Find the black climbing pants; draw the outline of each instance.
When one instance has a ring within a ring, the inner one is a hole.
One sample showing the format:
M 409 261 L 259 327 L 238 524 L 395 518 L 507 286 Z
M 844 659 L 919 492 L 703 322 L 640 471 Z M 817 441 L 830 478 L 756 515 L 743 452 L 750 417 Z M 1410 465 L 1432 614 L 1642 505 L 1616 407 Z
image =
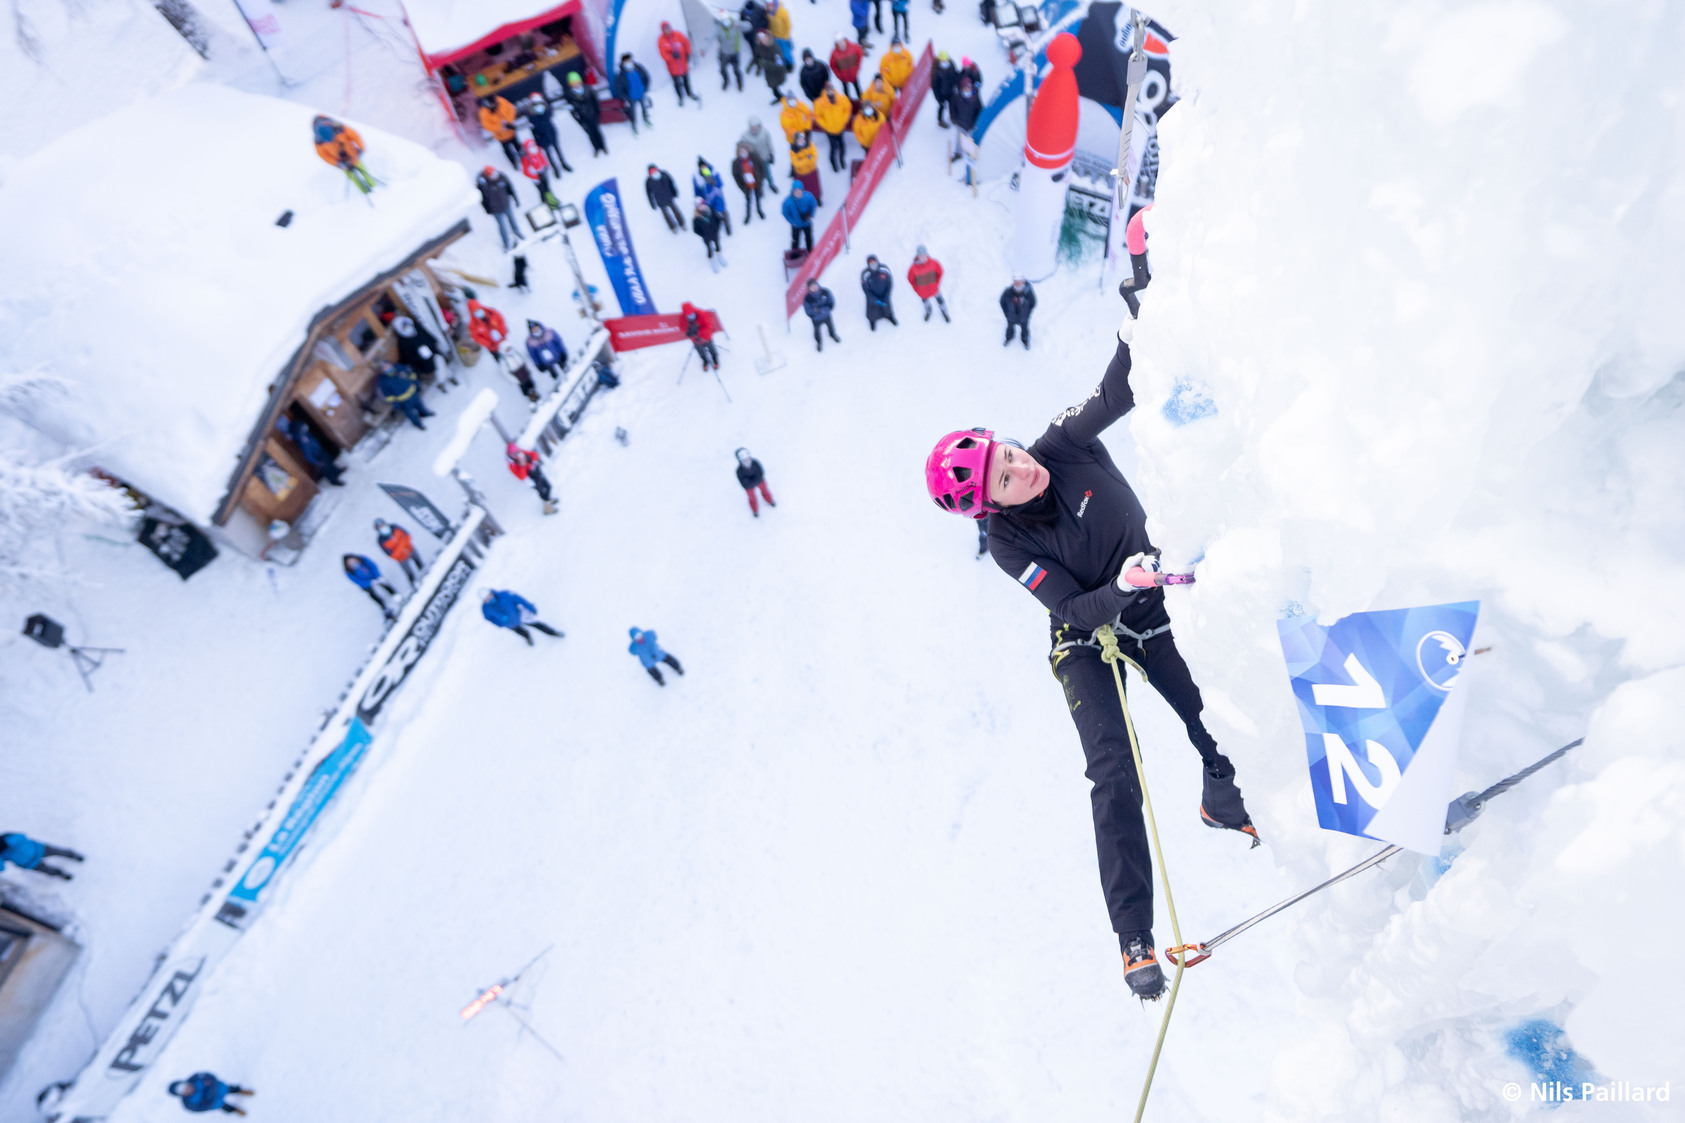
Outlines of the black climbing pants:
M 1086 757 L 1101 883 L 1114 931 L 1121 934 L 1153 927 L 1153 874 L 1140 788 L 1126 727 L 1111 668 L 1105 665 L 1097 641 L 1094 646 L 1076 646 L 1050 655 Z M 1163 696 L 1182 721 L 1206 768 L 1232 769 L 1201 720 L 1202 702 L 1198 688 L 1168 631 L 1145 641 L 1144 648 L 1126 635 L 1118 634 L 1120 651 L 1145 670 L 1149 683 Z M 1140 633 L 1170 623 L 1159 590 L 1144 594 L 1145 603 L 1126 613 L 1125 625 Z M 1051 621 L 1053 645 L 1091 637 L 1056 619 Z M 1122 667 L 1126 682 L 1132 668 Z

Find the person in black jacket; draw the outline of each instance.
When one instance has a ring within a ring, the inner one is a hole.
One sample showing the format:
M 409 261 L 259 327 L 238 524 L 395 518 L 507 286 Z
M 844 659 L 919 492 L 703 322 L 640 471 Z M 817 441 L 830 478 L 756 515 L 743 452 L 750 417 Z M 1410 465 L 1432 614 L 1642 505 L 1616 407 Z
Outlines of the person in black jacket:
M 778 106 L 784 101 L 782 86 L 788 75 L 788 69 L 776 44 L 767 30 L 756 32 L 751 43 L 751 53 L 755 63 L 759 67 L 772 95 L 771 105 Z
M 955 127 L 968 134 L 974 129 L 984 107 L 976 87 L 969 79 L 961 78 L 957 91 L 949 104 L 949 111 Z
M 935 64 L 931 72 L 931 93 L 938 106 L 938 126 L 942 128 L 950 127 L 945 117 L 951 102 L 958 90 L 959 80 L 958 70 L 946 51 L 942 51 L 937 54 Z
M 523 239 L 514 217 L 513 210 L 518 200 L 510 180 L 488 164 L 476 180 L 476 186 L 480 194 L 483 209 L 496 220 L 503 246 L 506 251 Z
M 802 52 L 802 65 L 799 71 L 799 84 L 808 101 L 811 102 L 818 97 L 830 79 L 830 70 L 826 63 L 817 59 L 810 49 L 804 48 Z
M 812 322 L 817 352 L 822 350 L 821 327 L 827 329 L 833 341 L 840 343 L 832 315 L 835 304 L 834 296 L 829 289 L 823 287 L 816 278 L 810 278 L 807 283 L 803 303 L 803 309 Z
M 724 262 L 720 239 L 721 220 L 719 214 L 710 207 L 706 201 L 698 199 L 692 221 L 692 231 L 703 240 L 708 253 L 710 266 L 716 273 Z
M 746 227 L 750 220 L 751 209 L 765 221 L 765 215 L 762 203 L 766 173 L 765 165 L 758 153 L 746 143 L 739 142 L 736 154 L 730 166 L 734 181 L 745 196 L 745 213 L 743 221 Z
M 961 66 L 958 73 L 962 81 L 969 79 L 974 89 L 980 92 L 983 84 L 983 78 L 979 68 L 970 57 L 962 57 Z
M 1001 570 L 1024 586 L 1049 613 L 1053 664 L 1085 753 L 1103 892 L 1125 962 L 1125 982 L 1141 998 L 1156 998 L 1166 987 L 1154 953 L 1152 868 L 1130 730 L 1096 632 L 1109 625 L 1123 656 L 1136 665 L 1182 721 L 1204 767 L 1200 817 L 1207 826 L 1242 831 L 1257 839 L 1229 761 L 1201 720 L 1201 694 L 1175 644 L 1154 548 L 1147 532 L 1145 511 L 1099 437 L 1135 405 L 1130 384 L 1132 317 L 1119 330 L 1116 349 L 1099 387 L 1079 404 L 1059 414 L 1028 450 L 985 429 L 953 432 L 941 440 L 926 463 L 927 487 L 940 508 L 987 520 L 987 548 Z
M 752 515 L 758 519 L 759 512 L 756 494 L 757 489 L 770 508 L 776 507 L 776 503 L 766 483 L 763 466 L 749 452 L 746 448 L 738 448 L 735 452 L 737 462 L 735 473 L 740 486 L 745 490 Z
M 392 324 L 395 335 L 398 361 L 420 375 L 436 375 L 439 346 L 437 339 L 426 329 L 407 316 L 396 316 Z
M 565 96 L 570 104 L 572 116 L 586 133 L 592 144 L 594 156 L 609 154 L 600 128 L 601 106 L 594 89 L 586 88 L 578 71 L 570 71 L 567 80 L 568 84 Z
M 627 119 L 635 135 L 638 131 L 637 117 L 641 109 L 645 126 L 652 125 L 649 114 L 652 99 L 649 95 L 651 80 L 648 70 L 637 62 L 628 51 L 621 55 L 619 65 L 610 82 L 610 93 L 625 106 Z
M 682 214 L 676 206 L 677 188 L 672 176 L 652 163 L 649 167 L 645 184 L 646 196 L 652 208 L 660 211 L 669 229 L 681 233 L 685 225 Z
M 860 277 L 861 286 L 866 298 L 866 312 L 870 330 L 875 331 L 877 320 L 886 319 L 893 325 L 898 326 L 890 299 L 894 281 L 891 274 L 875 255 L 868 255 L 865 266 Z
M 1036 305 L 1036 294 L 1023 275 L 1015 275 L 1011 284 L 1003 290 L 999 301 L 1007 322 L 1003 347 L 1013 341 L 1015 329 L 1021 331 L 1023 345 L 1026 350 L 1030 348 L 1029 327 L 1030 317 Z
M 532 138 L 552 166 L 556 174 L 573 171 L 559 148 L 559 141 L 554 118 L 549 103 L 541 93 L 535 93 L 527 102 L 527 117 Z
M 307 462 L 318 470 L 331 486 L 344 486 L 342 470 L 334 460 L 338 453 L 337 445 L 331 450 L 324 446 L 306 421 L 283 414 L 277 420 L 277 430 L 292 441 Z

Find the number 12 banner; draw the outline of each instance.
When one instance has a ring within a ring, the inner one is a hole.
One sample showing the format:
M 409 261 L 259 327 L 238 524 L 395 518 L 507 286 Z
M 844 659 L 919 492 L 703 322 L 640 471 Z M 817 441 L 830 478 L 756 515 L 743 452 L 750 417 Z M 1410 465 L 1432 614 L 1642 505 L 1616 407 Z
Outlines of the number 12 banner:
M 1378 839 L 1426 854 L 1438 854 L 1454 780 L 1464 693 L 1455 689 L 1466 665 L 1479 608 L 1477 601 L 1405 609 L 1355 613 L 1322 628 L 1311 616 L 1278 620 L 1278 630 L 1306 740 L 1311 779 L 1319 821 L 1323 828 Z

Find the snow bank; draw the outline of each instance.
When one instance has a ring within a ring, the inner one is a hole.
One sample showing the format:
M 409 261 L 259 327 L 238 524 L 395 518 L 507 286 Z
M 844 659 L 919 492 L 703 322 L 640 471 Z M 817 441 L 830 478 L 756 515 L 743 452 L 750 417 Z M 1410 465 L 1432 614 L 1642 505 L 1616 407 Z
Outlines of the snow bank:
M 198 521 L 207 523 L 224 494 L 274 379 L 302 342 L 313 317 L 460 220 L 474 199 L 465 170 L 407 141 L 365 128 L 366 164 L 383 183 L 367 201 L 313 151 L 309 107 L 211 85 L 192 84 L 125 108 L 64 136 L 15 167 L 0 188 L 0 256 L 9 264 L 0 283 L 0 353 L 12 368 L 46 367 L 81 385 L 80 399 L 35 420 L 68 444 L 97 448 L 100 463 Z M 288 209 L 294 217 L 284 229 L 275 222 Z

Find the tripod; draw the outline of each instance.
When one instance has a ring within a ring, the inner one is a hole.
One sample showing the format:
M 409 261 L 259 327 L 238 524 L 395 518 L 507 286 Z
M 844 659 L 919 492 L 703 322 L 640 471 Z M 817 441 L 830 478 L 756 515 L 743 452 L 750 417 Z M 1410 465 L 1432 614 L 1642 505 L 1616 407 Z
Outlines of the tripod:
M 49 649 L 65 648 L 70 655 L 80 676 L 89 692 L 93 692 L 92 673 L 101 667 L 106 656 L 113 653 L 125 653 L 123 648 L 72 645 L 64 643 L 64 627 L 44 614 L 36 613 L 25 621 L 24 634 L 39 644 Z

